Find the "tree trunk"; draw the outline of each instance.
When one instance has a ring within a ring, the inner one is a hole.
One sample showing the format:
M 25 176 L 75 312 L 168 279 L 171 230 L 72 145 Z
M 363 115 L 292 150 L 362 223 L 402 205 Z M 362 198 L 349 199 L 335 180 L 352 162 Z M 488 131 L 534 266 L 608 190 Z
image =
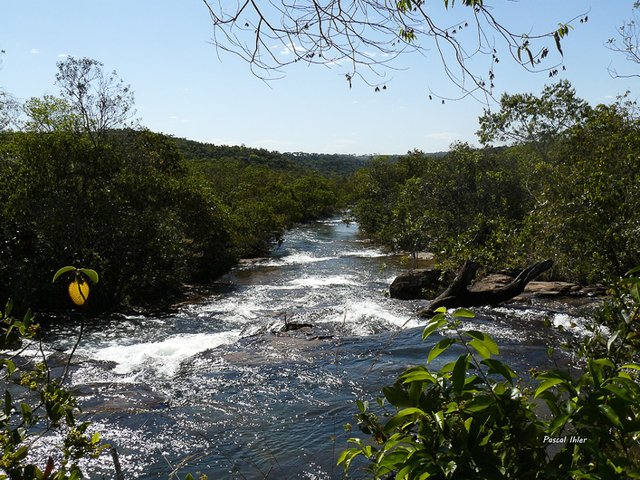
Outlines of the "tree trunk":
M 418 312 L 419 316 L 428 317 L 432 315 L 438 307 L 470 307 L 488 305 L 495 305 L 506 301 L 522 293 L 528 283 L 553 265 L 553 261 L 549 259 L 535 264 L 526 268 L 511 282 L 504 287 L 488 290 L 471 291 L 467 289 L 475 277 L 478 267 L 475 262 L 467 260 L 447 289 L 426 307 Z

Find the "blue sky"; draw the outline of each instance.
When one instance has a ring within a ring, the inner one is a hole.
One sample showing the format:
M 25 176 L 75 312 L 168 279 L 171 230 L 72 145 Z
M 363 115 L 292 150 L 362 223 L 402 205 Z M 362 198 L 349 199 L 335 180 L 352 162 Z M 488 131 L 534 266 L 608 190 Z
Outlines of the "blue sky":
M 446 150 L 453 141 L 476 143 L 477 118 L 486 106 L 470 98 L 444 104 L 427 100 L 430 90 L 449 96 L 457 93 L 448 82 L 434 52 L 403 57 L 395 64 L 403 69 L 387 73 L 386 90 L 378 93 L 362 82 L 355 82 L 350 90 L 340 65 L 331 68 L 294 65 L 283 79 L 266 84 L 251 74 L 247 65 L 232 55 L 219 52 L 211 45 L 212 31 L 209 15 L 201 0 L 58 0 L 0 0 L 0 49 L 6 50 L 0 69 L 0 87 L 20 99 L 58 93 L 54 81 L 57 62 L 66 55 L 99 59 L 108 71 L 113 70 L 134 89 L 137 111 L 143 125 L 155 131 L 217 144 L 241 144 L 273 150 L 356 154 L 401 153 L 416 148 L 429 152 Z M 612 79 L 606 68 L 612 64 L 621 71 L 635 68 L 605 48 L 606 39 L 615 36 L 616 28 L 631 15 L 633 1 L 613 0 L 588 1 L 578 0 L 494 0 L 494 14 L 517 31 L 553 30 L 558 23 L 588 11 L 589 22 L 577 25 L 563 43 L 566 69 L 559 78 L 571 80 L 579 95 L 593 104 L 609 101 L 629 89 L 635 99 L 635 80 Z M 503 53 L 496 72 L 498 97 L 501 92 L 538 92 L 550 81 L 546 73 L 531 74 L 512 64 Z M 458 6 L 442 17 L 446 23 L 455 23 L 465 9 Z

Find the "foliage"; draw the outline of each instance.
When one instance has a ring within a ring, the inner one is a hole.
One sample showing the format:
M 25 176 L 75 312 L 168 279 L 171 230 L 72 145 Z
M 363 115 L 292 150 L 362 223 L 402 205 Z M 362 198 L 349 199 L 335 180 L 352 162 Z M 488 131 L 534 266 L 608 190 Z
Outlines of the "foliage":
M 376 160 L 353 176 L 353 215 L 367 234 L 392 248 L 409 251 L 424 250 L 433 252 L 441 264 L 456 268 L 469 257 L 495 271 L 522 268 L 536 258 L 553 257 L 554 263 L 553 276 L 583 283 L 604 282 L 621 275 L 640 262 L 639 252 L 634 242 L 640 230 L 640 191 L 640 122 L 636 103 L 623 97 L 613 104 L 591 107 L 579 98 L 567 81 L 544 88 L 541 96 L 527 94 L 503 95 L 499 112 L 486 112 L 481 118 L 480 139 L 485 143 L 508 143 L 504 146 L 475 149 L 463 144 L 455 144 L 446 156 L 439 158 L 412 152 L 395 163 Z
M 398 250 L 413 252 L 426 250 L 436 253 L 440 260 L 454 265 L 472 254 L 484 264 L 505 263 L 500 247 L 506 242 L 505 238 L 522 213 L 524 193 L 509 159 L 494 152 L 476 150 L 465 144 L 455 144 L 447 155 L 442 157 L 413 152 L 394 163 L 379 159 L 355 175 L 353 181 L 353 214 L 364 232 L 378 241 Z
M 213 189 L 228 208 L 231 225 L 232 239 L 236 254 L 241 257 L 261 256 L 269 253 L 274 243 L 281 242 L 285 231 L 297 223 L 310 221 L 327 216 L 335 210 L 337 202 L 337 183 L 315 172 L 290 170 L 276 170 L 265 165 L 232 158 L 223 158 L 213 161 L 200 161 L 197 168 L 211 183 Z
M 62 384 L 61 379 L 53 379 L 44 355 L 39 363 L 25 358 L 23 342 L 32 340 L 40 328 L 29 311 L 21 321 L 11 316 L 13 303 L 9 301 L 0 316 L 0 373 L 2 380 L 3 394 L 0 415 L 0 443 L 2 454 L 0 461 L 0 479 L 23 480 L 41 479 L 58 480 L 84 478 L 77 461 L 84 458 L 96 458 L 107 446 L 101 444 L 99 433 L 87 434 L 90 423 L 77 421 L 78 407 L 74 396 Z M 61 438 L 59 457 L 34 459 L 30 453 L 41 437 L 56 432 Z
M 435 371 L 421 365 L 408 368 L 393 384 L 383 389 L 384 398 L 378 399 L 379 408 L 373 411 L 367 402 L 358 401 L 358 422 L 363 433 L 371 437 L 369 441 L 356 438 L 349 439 L 355 446 L 344 451 L 338 461 L 348 472 L 361 457 L 374 478 L 419 479 L 555 479 L 580 478 L 587 479 L 640 478 L 640 397 L 638 345 L 640 322 L 640 278 L 630 277 L 622 282 L 613 301 L 604 311 L 611 329 L 599 336 L 588 336 L 577 351 L 580 356 L 582 370 L 574 376 L 563 370 L 532 371 L 533 378 L 523 378 L 508 365 L 493 357 L 499 353 L 494 339 L 479 331 L 463 329 L 461 321 L 473 317 L 473 313 L 463 309 L 450 314 L 441 308 L 423 331 L 424 340 L 439 330 L 449 333 L 430 348 L 427 363 L 457 348 L 460 356 Z
M 204 188 L 205 182 L 187 169 L 179 155 L 165 138 L 147 132 L 124 131 L 96 145 L 87 136 L 58 131 L 50 134 L 33 133 L 17 134 L 4 144 L 0 173 L 4 241 L 0 248 L 0 276 L 4 295 L 13 294 L 19 303 L 32 302 L 36 307 L 59 305 L 60 294 L 33 272 L 55 270 L 56 265 L 77 263 L 92 264 L 104 274 L 105 285 L 92 300 L 91 308 L 98 310 L 116 306 L 123 301 L 138 302 L 174 294 L 182 283 L 196 277 L 211 278 L 227 270 L 234 258 L 230 252 L 226 212 L 210 189 Z
M 478 132 L 479 141 L 484 144 L 505 143 L 525 143 L 534 147 L 539 154 L 546 158 L 553 142 L 558 140 L 559 136 L 564 132 L 583 121 L 588 115 L 590 108 L 587 102 L 577 97 L 575 90 L 568 81 L 565 80 L 545 87 L 539 97 L 531 94 L 503 94 L 500 100 L 500 110 L 493 114 L 487 109 L 479 119 L 480 127 Z
M 26 118 L 21 132 L 4 132 L 0 138 L 0 295 L 37 308 L 64 308 L 58 286 L 45 282 L 37 272 L 54 271 L 59 264 L 92 264 L 103 273 L 104 285 L 86 304 L 93 313 L 127 304 L 152 304 L 161 299 L 165 303 L 179 295 L 184 284 L 209 281 L 227 272 L 239 256 L 265 255 L 282 239 L 285 230 L 297 223 L 316 219 L 334 212 L 338 201 L 336 180 L 302 167 L 278 153 L 239 147 L 219 147 L 176 139 L 144 130 L 125 129 L 134 110 L 132 91 L 115 73 L 105 74 L 100 61 L 69 57 L 58 64 L 57 80 L 62 95 L 28 99 L 23 108 Z M 185 159 L 180 149 L 191 157 Z

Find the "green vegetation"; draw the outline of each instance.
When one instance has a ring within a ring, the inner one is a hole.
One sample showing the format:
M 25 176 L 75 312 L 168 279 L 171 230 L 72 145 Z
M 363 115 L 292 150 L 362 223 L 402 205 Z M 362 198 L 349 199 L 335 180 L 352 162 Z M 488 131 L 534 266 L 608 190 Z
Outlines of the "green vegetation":
M 561 369 L 542 371 L 532 370 L 529 377 L 518 374 L 508 365 L 494 358 L 500 352 L 493 339 L 480 331 L 464 329 L 462 321 L 474 317 L 472 312 L 462 309 L 449 314 L 442 308 L 432 319 L 423 332 L 423 340 L 440 330 L 445 336 L 430 349 L 427 364 L 448 351 L 458 350 L 459 356 L 436 371 L 422 365 L 409 368 L 393 384 L 383 389 L 384 398 L 377 398 L 377 408 L 358 400 L 358 424 L 369 439 L 352 438 L 353 448 L 346 449 L 338 460 L 348 472 L 362 459 L 372 478 L 404 480 L 443 479 L 591 479 L 640 478 L 640 401 L 638 340 L 640 331 L 640 278 L 629 277 L 620 283 L 592 326 L 592 334 L 581 340 L 574 340 L 573 350 L 578 356 L 580 373 L 573 376 Z
M 428 251 L 435 253 L 440 264 L 456 268 L 468 257 L 493 270 L 521 268 L 542 258 L 554 258 L 555 264 L 552 273 L 555 277 L 586 283 L 601 282 L 620 276 L 640 262 L 637 238 L 640 228 L 640 123 L 636 103 L 622 97 L 616 103 L 591 107 L 578 97 L 567 81 L 546 87 L 541 96 L 503 94 L 498 113 L 486 112 L 480 120 L 479 138 L 487 147 L 478 150 L 465 144 L 455 144 L 447 155 L 441 158 L 414 151 L 394 162 L 379 158 L 353 176 L 352 185 L 353 214 L 366 234 L 391 248 L 413 252 Z
M 241 147 L 218 147 L 179 140 L 135 127 L 132 90 L 113 73 L 106 75 L 97 60 L 69 58 L 58 64 L 57 82 L 62 92 L 59 97 L 32 98 L 23 105 L 24 116 L 18 131 L 2 131 L 0 138 L 0 298 L 13 298 L 18 306 L 31 305 L 39 309 L 64 307 L 59 285 L 49 285 L 39 272 L 54 271 L 59 264 L 90 264 L 103 273 L 103 286 L 88 302 L 88 308 L 94 312 L 117 308 L 124 304 L 153 304 L 177 297 L 183 284 L 208 281 L 226 273 L 239 257 L 267 255 L 293 224 L 317 219 L 335 211 L 338 203 L 338 179 L 298 165 L 280 154 Z
M 637 237 L 640 230 L 640 120 L 636 104 L 623 97 L 613 104 L 592 107 L 578 97 L 568 81 L 546 87 L 539 98 L 531 94 L 503 95 L 498 113 L 487 112 L 480 118 L 479 138 L 486 148 L 478 149 L 458 143 L 442 158 L 412 152 L 394 162 L 380 157 L 353 176 L 353 214 L 367 234 L 391 248 L 413 252 L 425 250 L 435 253 L 440 264 L 456 268 L 468 257 L 493 270 L 519 268 L 545 257 L 555 259 L 554 276 L 581 282 L 608 282 L 640 263 Z M 574 372 L 558 368 L 521 374 L 494 357 L 499 353 L 497 343 L 484 333 L 462 327 L 474 313 L 463 309 L 450 313 L 440 308 L 424 330 L 423 340 L 440 331 L 442 336 L 429 351 L 427 364 L 446 352 L 458 356 L 437 370 L 424 364 L 408 368 L 377 400 L 377 406 L 358 400 L 358 425 L 367 438 L 354 438 L 338 460 L 348 472 L 362 466 L 375 479 L 591 479 L 640 478 L 640 402 L 638 341 L 640 330 L 640 268 L 630 270 L 626 279 L 616 281 L 610 297 L 589 328 L 589 334 L 566 345 L 578 367 Z
M 98 433 L 88 434 L 90 423 L 77 421 L 78 407 L 74 395 L 63 385 L 68 367 L 64 371 L 61 378 L 53 378 L 45 356 L 23 355 L 26 342 L 33 340 L 39 329 L 31 313 L 27 312 L 21 321 L 12 316 L 13 302 L 8 302 L 4 310 L 0 312 L 0 380 L 3 392 L 3 401 L 0 411 L 0 479 L 23 480 L 46 479 L 52 480 L 79 479 L 84 477 L 78 463 L 81 459 L 97 457 L 107 446 L 102 444 Z M 43 436 L 57 434 L 60 441 L 56 443 L 56 455 L 48 458 L 30 458 L 30 451 L 41 441 Z

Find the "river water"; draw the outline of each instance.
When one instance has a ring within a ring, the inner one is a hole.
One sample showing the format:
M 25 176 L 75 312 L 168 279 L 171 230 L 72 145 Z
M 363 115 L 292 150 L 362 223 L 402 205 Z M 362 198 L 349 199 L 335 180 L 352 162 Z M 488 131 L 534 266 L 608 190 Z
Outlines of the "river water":
M 356 225 L 333 219 L 293 229 L 271 258 L 238 267 L 207 295 L 166 315 L 148 316 L 117 315 L 88 324 L 75 358 L 70 380 L 86 416 L 105 441 L 117 448 L 126 479 L 184 478 L 187 473 L 206 472 L 209 479 L 336 479 L 344 477 L 336 461 L 348 438 L 360 432 L 345 433 L 343 425 L 354 421 L 355 399 L 372 399 L 410 364 L 423 363 L 436 335 L 425 344 L 419 339 L 424 322 L 413 314 L 422 302 L 392 300 L 385 295 L 393 278 L 405 268 L 399 257 L 390 256 L 360 237 Z M 584 321 L 579 315 L 553 306 L 532 304 L 480 310 L 473 327 L 490 333 L 500 343 L 502 356 L 520 371 L 547 363 L 546 345 L 559 337 L 556 329 L 545 327 L 543 320 L 579 331 Z M 52 327 L 45 346 L 52 351 L 69 351 L 76 326 Z M 114 478 L 112 458 L 107 453 L 86 467 L 91 478 Z M 457 355 L 456 351 L 434 361 L 434 369 Z M 364 478 L 364 474 L 356 467 L 350 478 Z M 56 439 L 52 439 L 39 447 L 45 451 Z M 283 333 L 284 325 L 301 327 Z

